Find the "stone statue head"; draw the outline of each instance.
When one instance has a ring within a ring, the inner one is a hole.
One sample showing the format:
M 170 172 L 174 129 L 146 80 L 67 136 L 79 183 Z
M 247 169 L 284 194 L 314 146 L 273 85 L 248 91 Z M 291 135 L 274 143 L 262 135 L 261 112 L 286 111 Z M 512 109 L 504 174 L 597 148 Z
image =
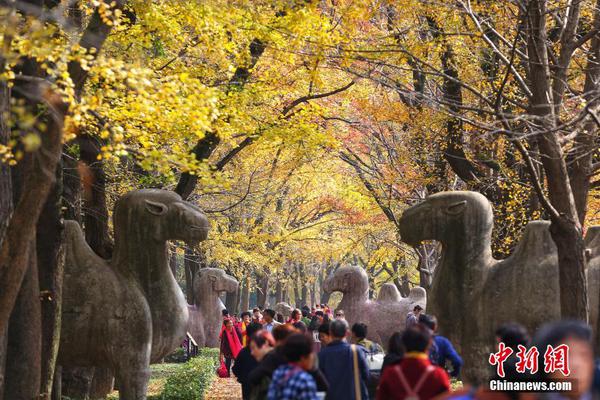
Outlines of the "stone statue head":
M 125 236 L 135 235 L 144 236 L 145 239 L 160 242 L 168 240 L 182 240 L 193 246 L 207 238 L 209 227 L 208 221 L 204 213 L 196 206 L 181 199 L 179 195 L 170 191 L 154 189 L 143 189 L 130 192 L 120 198 L 115 205 L 114 217 L 115 227 L 115 236 L 121 235 Z
M 285 317 L 289 317 L 293 311 L 293 307 L 291 307 L 288 303 L 284 302 L 280 302 L 275 305 L 274 310 L 278 313 L 282 314 Z
M 369 289 L 368 278 L 366 272 L 363 268 L 356 266 L 345 266 L 337 269 L 334 274 L 328 277 L 323 284 L 323 290 L 327 293 L 331 293 L 337 291 L 344 293 L 363 293 Z
M 481 241 L 489 241 L 493 225 L 493 213 L 489 201 L 482 195 L 476 192 L 456 191 L 435 194 L 426 198 L 423 202 L 409 208 L 404 212 L 400 220 L 400 234 L 403 241 L 411 245 L 416 245 L 425 240 L 437 240 L 443 243 L 458 240 L 472 240 L 476 238 Z
M 223 292 L 232 293 L 238 289 L 238 281 L 231 276 L 226 274 L 224 270 L 217 268 L 200 268 L 198 271 L 194 280 L 194 292 L 199 296 L 204 296 L 207 289 L 211 288 L 214 293 L 219 294 Z

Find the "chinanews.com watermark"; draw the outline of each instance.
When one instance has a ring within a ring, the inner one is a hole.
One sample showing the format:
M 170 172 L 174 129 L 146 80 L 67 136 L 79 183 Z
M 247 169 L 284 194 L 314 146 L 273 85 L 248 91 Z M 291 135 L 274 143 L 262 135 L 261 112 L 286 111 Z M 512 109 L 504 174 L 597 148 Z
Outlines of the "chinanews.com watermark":
M 489 381 L 489 391 L 516 392 L 569 392 L 573 390 L 573 382 L 569 381 L 553 381 L 549 382 L 531 381 L 515 381 L 497 380 L 498 379 Z
M 544 350 L 543 358 L 540 358 L 540 350 L 535 346 L 528 348 L 519 344 L 516 352 L 500 341 L 497 353 L 491 353 L 488 360 L 491 365 L 496 367 L 496 377 L 489 382 L 489 391 L 516 392 L 571 392 L 574 388 L 574 382 L 568 379 L 570 375 L 569 360 L 569 347 L 564 344 L 556 346 L 549 345 Z M 510 375 L 510 380 L 506 375 L 505 364 L 514 353 L 516 357 L 516 364 L 514 356 L 509 368 L 514 369 Z M 552 376 L 553 379 L 535 380 L 542 367 L 545 376 Z M 543 366 L 539 365 L 541 359 Z

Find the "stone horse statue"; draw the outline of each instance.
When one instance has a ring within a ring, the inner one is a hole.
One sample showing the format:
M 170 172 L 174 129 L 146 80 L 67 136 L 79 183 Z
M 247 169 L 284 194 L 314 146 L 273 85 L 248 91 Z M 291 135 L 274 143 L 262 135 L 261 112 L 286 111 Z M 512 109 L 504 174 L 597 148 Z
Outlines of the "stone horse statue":
M 169 268 L 167 240 L 182 240 L 193 245 L 207 238 L 209 226 L 207 219 L 200 209 L 181 199 L 176 193 L 160 190 L 138 190 L 126 194 L 117 201 L 114 211 L 115 249 L 112 261 L 105 260 L 96 255 L 87 244 L 79 225 L 74 221 L 65 221 L 66 251 L 61 335 L 58 364 L 67 367 L 99 367 L 111 369 L 119 381 L 120 400 L 146 400 L 150 363 L 159 361 L 179 346 L 185 334 L 188 317 L 187 303 Z
M 428 302 L 425 289 L 418 287 L 412 288 L 407 298 L 401 298 L 397 301 L 391 301 L 389 294 L 385 295 L 383 301 L 369 301 L 369 289 L 368 276 L 363 268 L 356 266 L 344 266 L 336 270 L 334 274 L 327 278 L 323 284 L 323 288 L 326 293 L 338 291 L 344 295 L 337 308 L 343 310 L 350 326 L 355 323 L 360 322 L 367 324 L 368 328 L 368 338 L 379 343 L 387 349 L 390 336 L 395 332 L 404 328 L 407 315 L 418 303 L 424 310 Z
M 489 352 L 493 352 L 495 343 L 494 330 L 498 325 L 508 322 L 519 322 L 532 332 L 546 322 L 560 318 L 558 257 L 556 247 L 550 235 L 548 221 L 533 221 L 526 226 L 521 239 L 511 256 L 501 261 L 492 258 L 490 245 L 493 225 L 492 207 L 484 196 L 475 192 L 456 191 L 439 193 L 431 196 L 421 203 L 406 210 L 400 220 L 400 233 L 403 241 L 414 246 L 424 240 L 436 240 L 442 243 L 442 256 L 433 278 L 433 282 L 429 292 L 429 311 L 438 318 L 441 333 L 449 337 L 458 347 L 465 359 L 464 379 L 477 383 L 487 378 Z M 597 325 L 600 258 L 590 260 L 588 267 L 588 285 L 591 298 L 592 320 Z
M 219 347 L 220 343 L 219 335 L 221 331 L 222 321 L 222 311 L 225 307 L 219 297 L 222 292 L 233 293 L 238 289 L 238 281 L 218 268 L 201 268 L 197 273 L 194 279 L 194 305 L 188 306 L 190 317 L 188 325 L 188 331 L 193 336 L 199 347 Z

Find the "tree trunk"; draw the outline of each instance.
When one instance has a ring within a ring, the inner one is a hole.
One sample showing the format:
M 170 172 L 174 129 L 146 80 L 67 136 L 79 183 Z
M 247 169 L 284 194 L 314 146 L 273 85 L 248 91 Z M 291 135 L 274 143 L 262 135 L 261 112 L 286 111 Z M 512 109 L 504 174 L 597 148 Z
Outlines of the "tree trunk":
M 200 261 L 201 263 L 200 255 L 192 249 L 186 246 L 185 250 L 184 265 L 185 271 L 186 293 L 186 297 L 189 304 L 195 304 L 195 298 L 194 294 L 193 281 L 196 274 L 200 267 Z
M 250 292 L 250 277 L 249 273 L 246 273 L 243 280 L 243 284 L 241 296 L 241 304 L 240 306 L 242 311 L 245 311 L 249 310 L 250 306 L 249 302 Z
M 171 252 L 170 250 L 169 261 L 169 265 L 174 278 L 177 279 L 178 269 L 177 251 L 173 250 Z
M 66 113 L 66 106 L 57 99 L 50 99 L 55 109 L 59 111 L 60 115 L 48 118 L 46 130 L 41 136 L 41 146 L 34 155 L 36 161 L 29 163 L 23 184 L 22 192 L 11 219 L 0 252 L 0 286 L 4 289 L 0 293 L 0 332 L 7 328 L 9 317 L 11 313 L 24 276 L 29 266 L 30 246 L 34 237 L 38 219 L 54 180 L 55 173 L 62 149 L 62 118 Z M 32 93 L 38 93 L 42 91 L 42 87 L 37 88 L 24 88 Z
M 0 248 L 2 248 L 4 238 L 13 210 L 13 200 L 12 195 L 13 193 L 10 167 L 5 163 L 0 162 Z M 10 138 L 10 130 L 6 116 L 8 115 L 10 98 L 10 91 L 5 80 L 0 80 L 0 144 L 7 145 Z M 0 329 L 0 400 L 3 400 L 4 382 L 6 359 L 6 351 L 7 331 Z M 0 66 L 4 68 L 5 63 L 3 58 L 0 55 Z
M 112 255 L 113 245 L 109 235 L 109 217 L 106 196 L 106 177 L 103 166 L 103 162 L 98 158 L 102 144 L 97 139 L 87 135 L 82 135 L 78 140 L 80 147 L 80 157 L 83 164 L 82 172 L 81 176 L 83 189 L 84 209 L 84 221 L 86 241 L 95 252 L 104 259 L 110 259 Z
M 534 129 L 541 129 L 537 136 L 543 167 L 547 177 L 549 200 L 554 209 L 551 218 L 551 235 L 558 249 L 561 314 L 561 318 L 572 318 L 588 321 L 587 293 L 585 271 L 586 262 L 584 254 L 582 231 L 562 149 L 557 136 L 553 130 L 556 122 L 548 59 L 546 28 L 546 2 L 542 0 L 531 0 L 528 4 L 528 52 L 532 94 L 530 111 L 536 118 Z
M 8 330 L 8 338 L 6 372 L 6 379 L 3 397 L 7 400 L 30 400 L 39 398 L 41 377 L 40 377 L 42 348 L 41 337 L 41 311 L 39 297 L 39 287 L 37 265 L 35 258 L 35 238 L 29 247 L 28 261 L 29 267 L 23 281 L 11 315 Z
M 41 388 L 42 398 L 49 399 L 51 394 L 54 380 L 54 374 L 60 338 L 62 291 L 62 286 L 64 262 L 64 243 L 63 228 L 61 216 L 62 169 L 59 165 L 56 172 L 57 176 L 56 183 L 49 195 L 37 225 L 37 263 L 39 271 L 39 290 L 41 294 L 42 328 L 42 384 Z
M 77 166 L 77 162 L 74 155 L 69 153 L 69 148 L 65 146 L 63 150 L 62 165 L 63 165 L 62 172 L 62 183 L 63 187 L 62 194 L 62 198 L 64 210 L 63 214 L 65 219 L 77 221 L 82 226 L 81 189 L 81 183 Z
M 257 305 L 260 307 L 268 308 L 269 304 L 268 303 L 269 280 L 269 275 L 268 271 L 263 271 L 257 277 L 257 289 L 258 287 L 257 296 Z
M 568 156 L 567 164 L 569 167 L 569 176 L 580 224 L 584 225 L 587 212 L 588 195 L 590 188 L 590 178 L 593 174 L 593 166 L 592 162 L 595 154 L 594 150 L 598 139 L 598 127 L 593 119 L 586 123 L 583 132 L 585 133 L 577 135 L 574 141 L 574 145 Z M 597 34 L 591 40 L 590 49 L 587 58 L 586 73 L 584 87 L 584 97 L 588 103 L 589 109 L 595 109 L 598 105 L 597 92 L 600 81 L 600 38 Z M 600 28 L 600 0 L 596 5 L 593 28 L 596 29 Z
M 278 279 L 276 284 L 275 299 L 276 304 L 282 302 L 283 300 L 282 284 L 280 279 Z
M 301 295 L 300 304 L 297 304 L 297 308 L 301 308 L 302 307 L 308 303 L 308 287 L 306 283 L 301 281 L 298 283 L 302 286 L 301 289 Z
M 0 332 L 0 400 L 4 400 L 5 379 L 6 357 L 7 345 L 7 341 L 8 337 L 7 332 Z
M 0 162 L 0 245 L 2 244 L 4 237 L 13 209 L 12 188 L 12 184 L 10 167 L 6 163 Z M 9 101 L 9 90 L 5 81 L 0 79 L 0 145 L 7 145 L 10 138 L 10 129 L 5 117 L 8 113 Z M 4 65 L 0 57 L 0 65 Z
M 311 307 L 314 307 L 317 303 L 318 302 L 317 295 L 317 281 L 315 280 L 313 280 L 311 287 L 311 297 L 310 295 L 311 301 Z
M 229 312 L 231 315 L 240 313 L 239 312 L 239 307 L 238 309 L 239 304 L 240 292 L 240 288 L 238 285 L 238 289 L 234 292 L 226 294 L 226 305 L 225 303 L 226 308 Z

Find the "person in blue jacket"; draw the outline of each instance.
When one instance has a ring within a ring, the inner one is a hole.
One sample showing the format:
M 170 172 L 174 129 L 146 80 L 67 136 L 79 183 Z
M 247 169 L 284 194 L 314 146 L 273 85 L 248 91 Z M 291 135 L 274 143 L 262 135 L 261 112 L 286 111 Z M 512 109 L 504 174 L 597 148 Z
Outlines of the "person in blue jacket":
M 419 317 L 419 323 L 431 330 L 433 334 L 433 341 L 429 351 L 429 356 L 431 363 L 446 369 L 446 361 L 449 360 L 452 366 L 452 371 L 448 371 L 451 377 L 458 377 L 463 364 L 463 360 L 457 353 L 449 339 L 436 333 L 437 327 L 437 320 L 435 316 L 426 314 L 421 314 Z
M 365 357 L 364 350 L 361 346 L 347 344 L 346 337 L 349 332 L 348 324 L 345 320 L 337 319 L 330 322 L 330 334 L 332 341 L 325 347 L 320 352 L 318 356 L 319 368 L 323 373 L 329 385 L 326 400 L 352 400 L 356 399 L 365 400 L 369 399 L 367 387 L 367 383 L 369 379 L 369 368 Z M 355 390 L 356 385 L 360 388 L 360 394 L 356 397 Z M 356 356 L 357 372 L 354 368 L 354 359 Z M 356 376 L 358 377 L 358 382 L 354 381 Z

